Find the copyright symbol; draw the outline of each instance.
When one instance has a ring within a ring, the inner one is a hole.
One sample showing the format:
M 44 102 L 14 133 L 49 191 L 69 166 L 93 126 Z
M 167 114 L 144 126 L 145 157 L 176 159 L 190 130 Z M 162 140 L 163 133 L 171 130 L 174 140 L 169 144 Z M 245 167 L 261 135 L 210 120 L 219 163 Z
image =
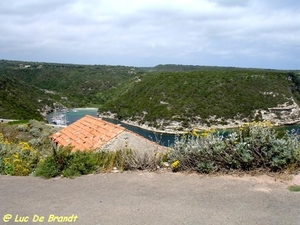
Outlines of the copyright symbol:
M 5 216 L 4 214 L 3 221 L 5 222 L 9 222 L 12 217 L 12 215 L 10 214 L 6 214 Z

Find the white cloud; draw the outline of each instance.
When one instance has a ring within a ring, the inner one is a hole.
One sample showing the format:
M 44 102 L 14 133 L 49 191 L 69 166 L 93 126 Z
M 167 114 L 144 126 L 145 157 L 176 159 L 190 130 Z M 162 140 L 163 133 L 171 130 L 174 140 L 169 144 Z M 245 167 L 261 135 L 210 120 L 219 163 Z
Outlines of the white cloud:
M 238 66 L 254 67 L 299 68 L 300 38 L 300 17 L 296 9 L 300 9 L 298 1 L 283 1 L 275 0 L 271 2 L 266 0 L 212 0 L 129 0 L 125 1 L 109 0 L 92 0 L 88 1 L 78 0 L 57 0 L 53 1 L 31 0 L 14 0 L 0 2 L 0 27 L 2 35 L 0 37 L 0 58 L 28 60 L 35 60 L 95 64 L 120 64 L 124 63 L 141 66 L 162 63 L 200 64 Z

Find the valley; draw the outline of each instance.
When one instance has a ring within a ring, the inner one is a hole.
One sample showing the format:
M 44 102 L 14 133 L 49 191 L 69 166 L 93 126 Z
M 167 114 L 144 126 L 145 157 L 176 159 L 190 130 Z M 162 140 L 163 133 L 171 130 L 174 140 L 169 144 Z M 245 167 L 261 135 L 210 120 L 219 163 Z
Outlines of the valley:
M 82 107 L 93 107 L 98 108 L 100 117 L 116 119 L 125 123 L 141 127 L 145 129 L 168 133 L 184 132 L 193 129 L 206 129 L 210 127 L 225 128 L 236 127 L 246 122 L 266 120 L 276 125 L 295 124 L 299 122 L 300 79 L 299 71 L 285 71 L 245 68 L 177 65 L 160 65 L 153 67 L 142 68 L 125 66 L 61 64 L 55 63 L 21 62 L 16 61 L 0 60 L 0 82 L 1 86 L 0 97 L 1 101 L 0 110 L 0 118 L 7 119 L 34 119 L 43 120 L 48 113 L 59 107 L 71 108 Z

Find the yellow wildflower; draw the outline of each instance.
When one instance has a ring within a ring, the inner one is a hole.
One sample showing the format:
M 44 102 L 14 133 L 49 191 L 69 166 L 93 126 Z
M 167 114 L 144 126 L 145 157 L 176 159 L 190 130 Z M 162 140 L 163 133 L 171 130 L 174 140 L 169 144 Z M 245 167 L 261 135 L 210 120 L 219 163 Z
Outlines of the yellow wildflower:
M 174 169 L 178 168 L 179 164 L 179 161 L 177 160 L 175 161 L 171 164 L 171 168 Z
M 195 130 L 192 130 L 191 134 L 196 137 L 200 136 L 199 135 Z
M 28 144 L 30 143 L 27 142 L 20 142 L 19 145 L 21 146 L 21 150 L 24 151 L 30 151 L 34 149 Z

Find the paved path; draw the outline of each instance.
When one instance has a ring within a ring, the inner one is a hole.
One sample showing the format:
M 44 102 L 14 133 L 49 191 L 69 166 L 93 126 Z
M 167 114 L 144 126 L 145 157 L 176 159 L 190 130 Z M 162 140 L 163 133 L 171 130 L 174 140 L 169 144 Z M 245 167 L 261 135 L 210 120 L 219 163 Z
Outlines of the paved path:
M 165 173 L 160 174 L 144 172 L 130 172 L 119 174 L 103 174 L 84 176 L 74 179 L 66 179 L 58 178 L 47 180 L 31 177 L 18 177 L 0 176 L 0 224 L 17 224 L 12 221 L 26 221 L 18 224 L 55 224 L 106 225 L 114 224 L 118 225 L 135 224 L 139 225 L 150 224 L 214 224 L 218 225 L 243 224 L 255 224 L 259 225 L 266 224 L 300 224 L 300 193 L 287 191 L 287 183 L 264 178 L 246 177 L 241 178 L 228 176 L 218 177 L 205 177 L 195 174 Z M 68 222 L 58 222 L 64 219 Z M 10 221 L 6 223 L 2 220 Z M 33 222 L 39 220 L 43 222 Z

